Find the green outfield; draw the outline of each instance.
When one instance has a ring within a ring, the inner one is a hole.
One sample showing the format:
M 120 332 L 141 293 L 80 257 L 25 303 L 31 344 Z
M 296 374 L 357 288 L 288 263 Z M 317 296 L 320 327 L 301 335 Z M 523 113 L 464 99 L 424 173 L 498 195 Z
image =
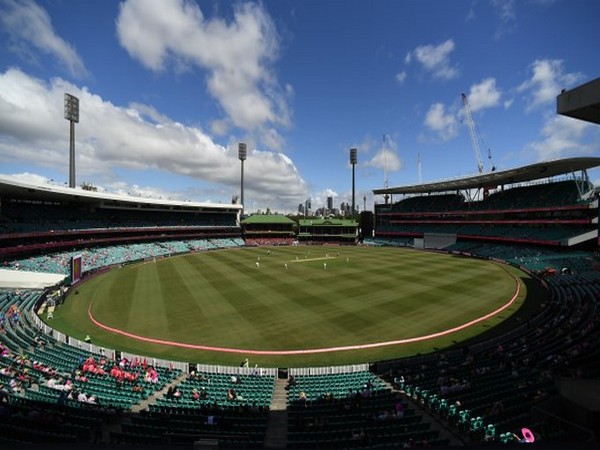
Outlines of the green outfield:
M 445 347 L 472 337 L 498 324 L 516 311 L 526 297 L 525 283 L 521 283 L 521 291 L 516 302 L 498 315 L 461 331 L 427 341 L 374 348 L 298 355 L 260 355 L 201 350 L 147 342 L 100 328 L 98 324 L 142 337 L 188 344 L 243 350 L 280 351 L 342 347 L 398 340 L 427 335 L 456 327 L 496 310 L 514 297 L 517 282 L 526 276 L 515 269 L 490 262 L 437 253 L 387 248 L 303 246 L 299 247 L 249 248 L 205 252 L 140 263 L 110 270 L 81 284 L 55 313 L 51 326 L 81 339 L 88 333 L 96 344 L 147 355 L 186 361 L 236 365 L 246 357 L 262 366 L 284 367 L 345 364 L 389 359 Z

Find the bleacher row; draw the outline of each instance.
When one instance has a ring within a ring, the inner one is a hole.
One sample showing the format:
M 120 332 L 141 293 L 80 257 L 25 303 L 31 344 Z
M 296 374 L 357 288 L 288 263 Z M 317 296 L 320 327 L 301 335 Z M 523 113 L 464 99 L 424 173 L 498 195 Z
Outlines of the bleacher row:
M 588 250 L 557 249 L 538 246 L 515 245 L 496 243 L 484 243 L 469 241 L 461 241 L 449 246 L 444 249 L 450 251 L 466 253 L 489 258 L 496 258 L 528 269 L 533 272 L 543 272 L 549 269 L 558 270 L 567 269 L 572 272 L 583 272 L 595 270 L 599 263 L 597 254 Z
M 540 246 L 509 244 L 505 243 L 473 241 L 465 240 L 444 247 L 444 251 L 453 252 L 487 258 L 494 258 L 525 268 L 534 273 L 543 274 L 549 270 L 556 271 L 566 270 L 570 272 L 585 272 L 595 270 L 600 266 L 600 260 L 597 253 L 587 250 L 573 250 Z M 364 244 L 372 246 L 401 247 L 414 247 L 414 238 L 405 237 L 387 238 L 375 238 L 365 239 Z
M 82 255 L 83 269 L 84 273 L 104 267 L 157 257 L 161 257 L 196 251 L 210 250 L 237 247 L 241 247 L 245 245 L 244 241 L 240 238 L 215 238 L 213 239 L 197 239 L 181 241 L 170 241 L 100 247 L 78 251 L 64 252 L 29 257 L 4 262 L 4 267 L 9 269 L 64 274 L 69 272 L 71 258 L 76 255 Z

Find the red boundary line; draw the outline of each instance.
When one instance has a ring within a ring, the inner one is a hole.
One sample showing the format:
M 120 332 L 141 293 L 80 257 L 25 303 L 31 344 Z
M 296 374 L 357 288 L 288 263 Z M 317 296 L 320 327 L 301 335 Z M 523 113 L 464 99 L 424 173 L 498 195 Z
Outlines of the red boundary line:
M 521 284 L 518 278 L 510 273 L 516 284 L 516 290 L 511 300 L 499 308 L 485 315 L 466 323 L 453 328 L 427 335 L 404 339 L 366 344 L 325 348 L 304 349 L 290 350 L 257 350 L 219 347 L 185 343 L 142 336 L 103 324 L 93 317 L 91 312 L 92 300 L 88 307 L 88 316 L 95 325 L 107 331 L 141 341 L 157 344 L 197 350 L 230 353 L 258 355 L 289 355 L 312 354 L 375 348 L 405 344 L 429 340 L 450 334 L 467 328 L 473 325 L 486 320 L 501 312 L 511 306 L 516 300 L 520 292 Z

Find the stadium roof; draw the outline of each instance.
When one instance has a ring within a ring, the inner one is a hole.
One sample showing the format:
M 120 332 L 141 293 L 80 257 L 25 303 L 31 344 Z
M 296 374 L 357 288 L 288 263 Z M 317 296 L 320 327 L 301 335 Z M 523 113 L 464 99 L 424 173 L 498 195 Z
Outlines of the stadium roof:
M 183 211 L 221 210 L 222 211 L 241 210 L 243 205 L 232 204 L 204 203 L 168 200 L 136 197 L 128 195 L 120 195 L 103 192 L 90 191 L 79 188 L 72 188 L 48 184 L 34 184 L 26 183 L 7 178 L 0 177 L 0 197 L 35 200 L 40 201 L 71 202 L 95 204 L 99 207 L 111 208 L 135 208 Z
M 43 289 L 47 287 L 54 286 L 61 282 L 65 279 L 66 275 L 62 274 L 45 273 L 17 270 L 12 270 L 0 269 L 0 288 L 19 289 Z
M 532 181 L 566 174 L 595 167 L 600 166 L 600 157 L 575 157 L 537 163 L 516 168 L 480 174 L 453 179 L 421 184 L 392 187 L 372 190 L 375 195 L 394 194 L 428 193 L 433 192 L 446 192 L 469 189 L 488 188 L 495 188 L 499 186 Z
M 600 124 L 600 77 L 570 90 L 564 90 L 557 97 L 557 113 L 563 115 L 598 124 Z
M 259 214 L 255 214 L 248 217 L 241 221 L 242 224 L 295 224 L 295 221 L 286 216 L 273 214 L 263 215 Z

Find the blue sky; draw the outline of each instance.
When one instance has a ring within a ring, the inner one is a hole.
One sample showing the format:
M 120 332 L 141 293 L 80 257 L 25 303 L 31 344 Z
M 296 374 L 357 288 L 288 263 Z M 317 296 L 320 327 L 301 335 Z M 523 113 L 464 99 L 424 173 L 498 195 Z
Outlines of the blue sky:
M 358 147 L 356 182 L 360 210 L 366 195 L 368 210 L 373 206 L 373 188 L 417 183 L 419 157 L 423 182 L 477 173 L 477 164 L 464 116 L 460 93 L 465 92 L 480 136 L 485 170 L 489 170 L 488 147 L 498 170 L 566 156 L 600 156 L 600 127 L 556 115 L 556 97 L 562 88 L 571 88 L 600 76 L 598 57 L 600 2 L 593 0 L 493 0 L 357 1 L 279 0 L 256 2 L 172 0 L 81 1 L 67 0 L 38 1 L 0 0 L 0 173 L 34 181 L 63 184 L 68 178 L 68 123 L 63 117 L 63 96 L 66 91 L 80 98 L 80 123 L 76 125 L 77 178 L 112 192 L 167 198 L 228 203 L 239 190 L 240 165 L 237 156 L 237 142 L 249 144 L 245 169 L 246 210 L 296 211 L 298 204 L 311 197 L 313 208 L 324 206 L 330 194 L 337 206 L 351 199 L 350 147 Z M 591 171 L 593 181 L 600 181 L 600 173 Z

